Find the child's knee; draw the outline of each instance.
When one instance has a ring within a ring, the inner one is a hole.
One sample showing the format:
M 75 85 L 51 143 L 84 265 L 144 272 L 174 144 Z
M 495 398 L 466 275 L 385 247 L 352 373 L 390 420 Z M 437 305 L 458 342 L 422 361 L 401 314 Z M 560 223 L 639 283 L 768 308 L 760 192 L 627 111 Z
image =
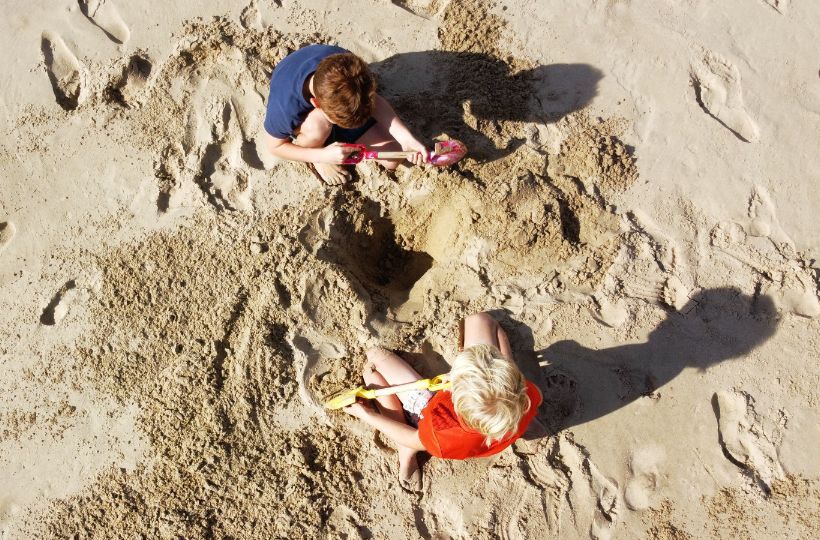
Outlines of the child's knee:
M 485 312 L 479 312 L 481 313 L 472 314 L 466 317 L 465 318 L 465 325 L 476 326 L 489 326 L 493 327 L 497 326 L 497 322 L 489 313 Z
M 299 129 L 299 134 L 296 142 L 303 146 L 316 147 L 321 146 L 327 139 L 331 132 L 332 127 L 318 110 L 313 110 L 305 119 Z
M 395 171 L 399 166 L 400 165 L 400 161 L 396 160 L 383 160 L 378 162 L 387 170 L 390 171 Z
M 365 353 L 367 359 L 369 363 L 378 369 L 379 366 L 384 357 L 386 350 L 380 347 L 372 347 L 367 349 Z

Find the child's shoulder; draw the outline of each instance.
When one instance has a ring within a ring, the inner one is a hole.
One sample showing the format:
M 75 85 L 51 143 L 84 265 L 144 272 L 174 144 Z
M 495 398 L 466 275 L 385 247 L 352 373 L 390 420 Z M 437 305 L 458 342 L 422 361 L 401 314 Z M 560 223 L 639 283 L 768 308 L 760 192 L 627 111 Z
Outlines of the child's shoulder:
M 323 58 L 332 54 L 347 53 L 347 50 L 339 46 L 327 44 L 310 44 L 298 49 L 286 56 L 282 62 L 287 61 L 312 58 Z

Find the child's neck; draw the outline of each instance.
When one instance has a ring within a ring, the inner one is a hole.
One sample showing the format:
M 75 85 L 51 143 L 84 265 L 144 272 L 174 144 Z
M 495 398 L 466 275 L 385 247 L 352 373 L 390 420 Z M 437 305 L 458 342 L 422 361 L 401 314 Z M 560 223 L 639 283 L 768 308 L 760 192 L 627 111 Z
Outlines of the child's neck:
M 313 80 L 314 76 L 312 73 L 305 81 L 303 85 L 303 96 L 306 101 L 310 103 L 310 99 L 315 97 L 315 94 L 313 92 Z

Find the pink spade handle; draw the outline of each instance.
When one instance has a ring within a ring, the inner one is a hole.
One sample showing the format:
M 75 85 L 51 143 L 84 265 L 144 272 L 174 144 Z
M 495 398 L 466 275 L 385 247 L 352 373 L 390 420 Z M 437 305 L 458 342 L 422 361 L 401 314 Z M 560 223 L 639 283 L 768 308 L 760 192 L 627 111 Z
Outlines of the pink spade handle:
M 436 142 L 434 151 L 428 153 L 428 157 L 431 164 L 435 166 L 446 166 L 454 164 L 466 155 L 466 147 L 460 141 L 454 140 Z M 367 149 L 364 145 L 356 144 L 344 144 L 345 147 L 352 147 L 356 149 L 343 162 L 343 164 L 356 164 L 364 160 L 386 159 L 391 160 L 395 159 L 400 160 L 406 159 L 417 153 L 413 151 L 403 151 L 383 152 Z

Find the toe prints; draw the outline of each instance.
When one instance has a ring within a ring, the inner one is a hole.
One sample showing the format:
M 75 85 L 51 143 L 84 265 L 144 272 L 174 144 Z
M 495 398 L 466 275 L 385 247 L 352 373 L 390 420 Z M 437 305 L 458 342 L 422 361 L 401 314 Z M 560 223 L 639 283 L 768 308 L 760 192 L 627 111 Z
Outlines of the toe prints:
M 731 131 L 742 140 L 748 142 L 757 142 L 759 138 L 759 129 L 755 121 L 746 110 L 743 98 L 740 73 L 735 65 L 711 52 L 707 52 L 701 61 L 696 63 L 692 69 L 691 78 L 698 102 L 707 113 Z
M 243 27 L 247 29 L 254 29 L 258 30 L 262 28 L 262 17 L 258 6 L 256 0 L 251 0 L 250 4 L 243 9 L 240 16 L 240 21 Z
M 820 317 L 820 301 L 818 287 L 811 264 L 798 253 L 793 242 L 782 229 L 777 220 L 773 203 L 765 190 L 757 186 L 751 195 L 748 205 L 748 220 L 741 222 L 728 221 L 719 223 L 711 232 L 711 245 L 729 257 L 735 267 L 730 269 L 732 276 L 753 283 L 757 295 L 765 294 L 771 296 L 778 310 L 806 317 Z
M 74 110 L 83 102 L 86 96 L 86 71 L 84 66 L 70 50 L 59 35 L 49 32 L 44 32 L 41 39 L 41 47 L 45 62 L 47 72 L 58 104 L 66 110 Z
M 106 34 L 109 38 L 117 43 L 122 44 L 126 43 L 130 37 L 130 29 L 123 20 L 114 4 L 109 0 L 77 0 L 83 14 L 87 17 Z
M 630 231 L 625 237 L 619 253 L 607 274 L 602 291 L 595 296 L 595 316 L 609 326 L 618 327 L 626 321 L 631 310 L 637 308 L 634 302 L 624 300 L 637 300 L 667 308 L 680 309 L 687 303 L 691 288 L 684 283 L 693 281 L 685 254 L 679 245 L 665 236 L 649 217 L 638 210 L 627 215 Z
M 627 507 L 633 510 L 643 510 L 654 506 L 661 500 L 658 495 L 662 478 L 659 470 L 665 458 L 665 453 L 661 447 L 648 447 L 637 450 L 632 456 L 630 462 L 630 477 L 625 486 L 624 497 Z
M 767 495 L 771 490 L 772 482 L 785 477 L 778 455 L 778 448 L 782 434 L 776 429 L 767 431 L 763 426 L 763 419 L 755 411 L 754 400 L 749 394 L 731 391 L 716 392 L 713 398 L 713 404 L 718 422 L 720 444 L 727 459 L 736 465 L 759 485 Z

